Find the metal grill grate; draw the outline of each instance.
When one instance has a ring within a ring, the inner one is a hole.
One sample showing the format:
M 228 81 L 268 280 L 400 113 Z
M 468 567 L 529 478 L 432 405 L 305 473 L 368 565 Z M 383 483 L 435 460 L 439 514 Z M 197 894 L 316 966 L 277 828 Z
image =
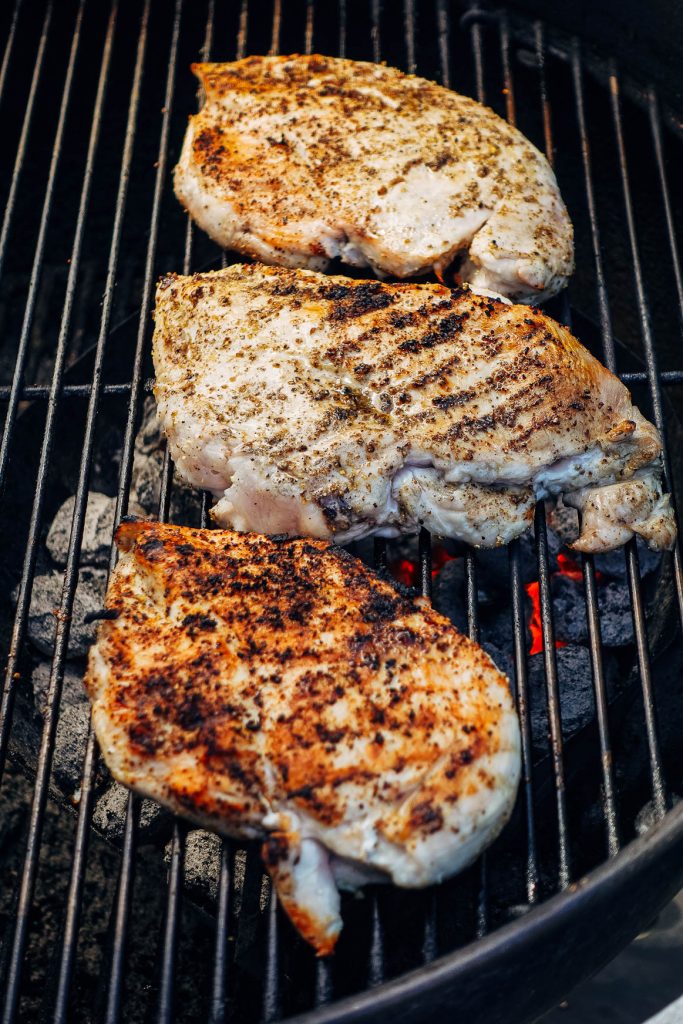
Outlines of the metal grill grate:
M 676 315 L 683 321 L 683 284 L 676 240 L 683 196 L 671 192 L 667 174 L 668 153 L 680 154 L 681 143 L 665 125 L 656 90 L 639 88 L 612 63 L 583 53 L 581 43 L 505 11 L 480 10 L 476 4 L 404 0 L 401 19 L 392 5 L 344 0 L 328 5 L 283 0 L 113 3 L 19 1 L 1 12 L 0 116 L 5 127 L 1 183 L 6 199 L 0 235 L 0 299 L 5 351 L 0 360 L 2 522 L 20 571 L 6 639 L 8 655 L 0 712 L 0 767 L 5 770 L 26 659 L 26 638 L 33 584 L 45 530 L 56 506 L 53 471 L 63 445 L 76 455 L 75 508 L 54 635 L 54 650 L 25 838 L 16 878 L 16 902 L 4 919 L 4 1023 L 32 1018 L 32 936 L 42 925 L 32 914 L 37 887 L 44 885 L 51 772 L 91 474 L 99 450 L 104 412 L 114 407 L 121 443 L 116 516 L 127 513 L 136 435 L 147 385 L 152 289 L 160 272 L 218 265 L 221 257 L 203 235 L 196 234 L 172 196 L 169 172 L 179 153 L 185 120 L 198 101 L 187 65 L 196 58 L 232 59 L 250 52 L 324 52 L 396 64 L 486 101 L 523 130 L 553 161 L 577 228 L 579 274 L 553 311 L 632 387 L 642 408 L 671 439 L 665 467 L 670 490 L 677 481 L 679 429 L 673 411 L 683 373 Z M 349 940 L 334 961 L 316 961 L 282 922 L 255 855 L 223 842 L 213 918 L 203 917 L 183 895 L 185 831 L 175 822 L 163 892 L 160 853 L 148 856 L 138 847 L 140 800 L 129 796 L 114 886 L 107 891 L 107 937 L 101 941 L 100 986 L 87 1003 L 83 990 L 82 941 L 99 758 L 93 734 L 88 737 L 67 882 L 60 891 L 59 935 L 47 966 L 43 1011 L 48 1019 L 159 1020 L 266 1020 L 331 1004 L 317 1019 L 336 1019 L 333 1002 L 463 947 L 570 885 L 633 838 L 638 794 L 625 788 L 615 755 L 594 559 L 581 559 L 597 724 L 590 754 L 600 813 L 598 849 L 584 850 L 584 784 L 575 783 L 564 753 L 546 515 L 538 506 L 535 531 L 549 735 L 549 801 L 536 777 L 530 724 L 525 598 L 519 541 L 509 547 L 509 590 L 515 694 L 522 724 L 523 768 L 517 841 L 511 849 L 498 844 L 466 875 L 424 895 L 371 892 L 362 904 L 347 907 Z M 681 771 L 660 740 L 655 701 L 657 682 L 637 545 L 631 541 L 624 555 L 631 598 L 649 798 L 656 821 L 664 818 Z M 134 918 L 154 888 L 160 930 L 144 1008 L 133 1004 L 129 976 L 145 962 Z M 468 632 L 479 638 L 477 554 L 465 553 Z M 423 594 L 432 595 L 431 539 L 424 530 L 419 539 L 419 579 Z M 679 617 L 683 612 L 683 571 L 678 547 L 667 579 Z M 240 929 L 250 913 L 257 936 L 250 965 L 240 961 Z M 158 511 L 160 520 L 170 517 L 173 469 L 166 455 Z M 39 426 L 27 443 L 21 423 L 30 412 Z M 388 565 L 389 545 L 375 543 L 375 564 Z M 125 331 L 133 340 L 116 352 Z M 358 1020 L 372 1011 L 357 1004 Z

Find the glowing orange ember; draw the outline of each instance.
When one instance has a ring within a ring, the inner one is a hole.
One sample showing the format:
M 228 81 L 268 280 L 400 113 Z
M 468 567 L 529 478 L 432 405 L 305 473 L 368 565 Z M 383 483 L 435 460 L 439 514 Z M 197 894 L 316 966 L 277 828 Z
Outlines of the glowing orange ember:
M 412 587 L 416 585 L 417 573 L 417 565 L 409 559 L 401 559 L 392 565 L 392 573 L 398 581 L 408 587 Z
M 434 545 L 432 551 L 432 578 L 435 578 L 436 576 L 447 563 L 456 557 L 452 555 L 446 550 L 446 548 L 440 545 Z
M 532 655 L 543 651 L 543 638 L 539 591 L 539 582 L 535 581 L 524 586 L 532 604 L 532 614 L 529 624 L 532 640 L 529 652 Z M 576 582 L 581 582 L 583 578 L 583 571 L 580 563 L 570 555 L 560 552 L 557 557 L 559 570 L 553 574 L 554 577 L 565 576 Z M 566 642 L 557 639 L 554 644 L 557 649 L 566 646 Z M 603 579 L 603 574 L 596 570 L 595 577 L 597 583 Z
M 581 565 L 573 558 L 570 555 L 560 552 L 557 557 L 558 562 L 560 569 L 558 575 L 564 575 L 576 581 L 581 581 L 583 577 L 583 573 Z
M 391 564 L 391 570 L 396 579 L 403 584 L 410 587 L 419 587 L 419 567 L 416 562 L 403 558 Z M 453 560 L 455 556 L 451 555 L 442 545 L 435 544 L 432 548 L 432 567 L 431 572 L 433 579 L 449 561 Z
M 532 603 L 532 613 L 529 624 L 532 640 L 528 654 L 533 655 L 542 652 L 544 648 L 541 614 L 539 588 L 539 582 L 535 581 L 526 585 L 525 589 Z M 566 642 L 559 640 L 555 640 L 555 648 L 560 648 L 566 646 Z

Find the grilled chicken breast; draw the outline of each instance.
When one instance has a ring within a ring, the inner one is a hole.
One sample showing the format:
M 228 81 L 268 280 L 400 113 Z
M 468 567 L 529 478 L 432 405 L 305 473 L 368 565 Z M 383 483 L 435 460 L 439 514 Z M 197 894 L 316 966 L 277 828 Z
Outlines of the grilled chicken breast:
M 406 277 L 444 268 L 461 255 L 461 276 L 474 288 L 526 300 L 548 297 L 564 286 L 573 269 L 573 230 L 549 163 L 526 138 L 488 108 L 433 83 L 381 65 L 317 56 L 252 57 L 232 63 L 193 65 L 206 93 L 203 109 L 191 118 L 175 177 L 175 193 L 197 223 L 221 245 L 273 264 L 321 270 L 333 256 L 355 266 L 370 266 L 378 273 Z
M 116 535 L 122 555 L 111 577 L 106 602 L 117 618 L 101 622 L 84 681 L 93 704 L 93 722 L 105 760 L 116 779 L 203 825 L 235 838 L 264 838 L 263 856 L 280 899 L 295 926 L 321 955 L 332 951 L 341 927 L 339 888 L 354 888 L 365 881 L 389 881 L 404 887 L 426 887 L 465 867 L 497 835 L 512 810 L 520 771 L 519 730 L 507 682 L 485 653 L 422 600 L 407 596 L 342 550 L 316 540 L 276 540 L 260 536 L 139 522 L 122 524 Z
M 212 513 L 220 524 L 239 530 L 310 535 L 345 542 L 373 533 L 389 537 L 427 527 L 435 533 L 487 547 L 506 543 L 531 525 L 535 500 L 560 495 L 584 511 L 582 532 L 575 546 L 582 551 L 606 551 L 638 533 L 654 548 L 670 547 L 676 534 L 668 497 L 661 492 L 658 432 L 633 405 L 627 389 L 565 329 L 538 311 L 434 284 L 390 285 L 253 265 L 187 277 L 166 276 L 158 285 L 153 346 L 158 411 L 179 475 L 191 485 L 211 491 L 217 500 Z

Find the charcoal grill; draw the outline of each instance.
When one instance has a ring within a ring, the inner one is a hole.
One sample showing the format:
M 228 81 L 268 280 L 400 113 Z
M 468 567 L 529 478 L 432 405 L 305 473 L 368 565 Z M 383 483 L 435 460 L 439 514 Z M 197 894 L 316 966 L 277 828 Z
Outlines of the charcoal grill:
M 27 631 L 33 585 L 47 524 L 67 492 L 76 496 L 59 609 L 55 609 L 54 650 L 24 832 L 2 831 L 0 859 L 8 857 L 2 960 L 3 1020 L 127 1020 L 296 1021 L 445 1020 L 466 1012 L 480 1023 L 530 1021 L 634 938 L 683 883 L 683 806 L 675 801 L 681 782 L 680 618 L 683 611 L 683 579 L 679 548 L 660 567 L 653 601 L 643 585 L 636 543 L 624 551 L 635 637 L 629 707 L 611 700 L 604 664 L 596 566 L 589 556 L 581 560 L 594 699 L 593 721 L 573 753 L 563 739 L 545 509 L 536 510 L 535 538 L 549 736 L 545 762 L 534 760 L 530 728 L 524 590 L 519 541 L 510 546 L 508 602 L 512 625 L 513 685 L 522 724 L 524 776 L 515 817 L 497 844 L 466 874 L 427 894 L 377 890 L 345 906 L 346 928 L 335 960 L 316 961 L 281 916 L 253 852 L 222 843 L 215 902 L 203 908 L 184 892 L 185 826 L 172 823 L 167 861 L 139 841 L 140 801 L 129 797 L 119 848 L 108 859 L 90 830 L 99 769 L 95 737 L 88 737 L 74 817 L 51 801 L 50 780 L 92 465 L 103 458 L 105 426 L 120 438 L 120 462 L 115 466 L 117 517 L 128 511 L 135 437 L 148 384 L 152 292 L 159 273 L 219 266 L 226 258 L 188 222 L 172 195 L 169 172 L 179 153 L 185 122 L 198 100 L 188 64 L 199 57 L 230 60 L 248 53 L 315 51 L 388 62 L 486 101 L 530 136 L 554 164 L 577 231 L 577 275 L 552 308 L 633 389 L 638 402 L 669 440 L 666 473 L 670 490 L 680 483 L 683 284 L 676 239 L 683 213 L 683 192 L 668 167 L 681 159 L 683 106 L 674 60 L 683 25 L 660 3 L 635 37 L 642 11 L 627 4 L 572 5 L 573 21 L 553 5 L 492 6 L 445 0 L 382 5 L 380 0 L 206 0 L 112 0 L 19 1 L 0 10 L 0 113 L 3 129 L 0 187 L 5 198 L 0 230 L 0 400 L 5 410 L 0 460 L 5 586 L 1 634 L 8 653 L 0 713 L 0 767 L 10 774 L 28 656 Z M 465 551 L 468 632 L 478 638 L 478 554 Z M 36 914 L 47 889 L 57 906 L 47 955 L 36 942 L 46 923 Z M 419 536 L 418 577 L 423 593 L 431 594 L 431 537 Z M 164 456 L 158 516 L 170 515 L 174 468 Z M 51 873 L 55 840 L 68 843 L 68 870 L 57 883 Z M 391 562 L 391 546 L 378 541 L 373 555 L 379 567 Z M 620 744 L 614 741 L 615 719 L 631 722 Z M 642 770 L 627 771 L 626 762 L 640 758 Z M 93 857 L 101 866 L 93 896 Z

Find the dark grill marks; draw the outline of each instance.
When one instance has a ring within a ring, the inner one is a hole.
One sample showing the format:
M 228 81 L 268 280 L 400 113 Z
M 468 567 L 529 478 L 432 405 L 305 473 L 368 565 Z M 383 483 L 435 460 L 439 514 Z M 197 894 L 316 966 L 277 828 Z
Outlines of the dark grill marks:
M 398 351 L 416 354 L 453 340 L 462 330 L 470 315 L 466 310 L 461 313 L 449 313 L 436 322 L 436 325 L 419 337 L 408 339 L 398 344 Z M 434 309 L 431 310 L 432 318 L 427 322 L 434 323 Z
M 328 318 L 334 322 L 341 322 L 377 312 L 388 307 L 395 301 L 396 297 L 390 290 L 385 288 L 378 282 L 365 282 L 349 289 L 350 295 L 343 296 L 338 293 L 345 289 L 335 286 L 328 290 L 323 290 L 323 297 L 331 300 L 333 304 L 328 314 Z

